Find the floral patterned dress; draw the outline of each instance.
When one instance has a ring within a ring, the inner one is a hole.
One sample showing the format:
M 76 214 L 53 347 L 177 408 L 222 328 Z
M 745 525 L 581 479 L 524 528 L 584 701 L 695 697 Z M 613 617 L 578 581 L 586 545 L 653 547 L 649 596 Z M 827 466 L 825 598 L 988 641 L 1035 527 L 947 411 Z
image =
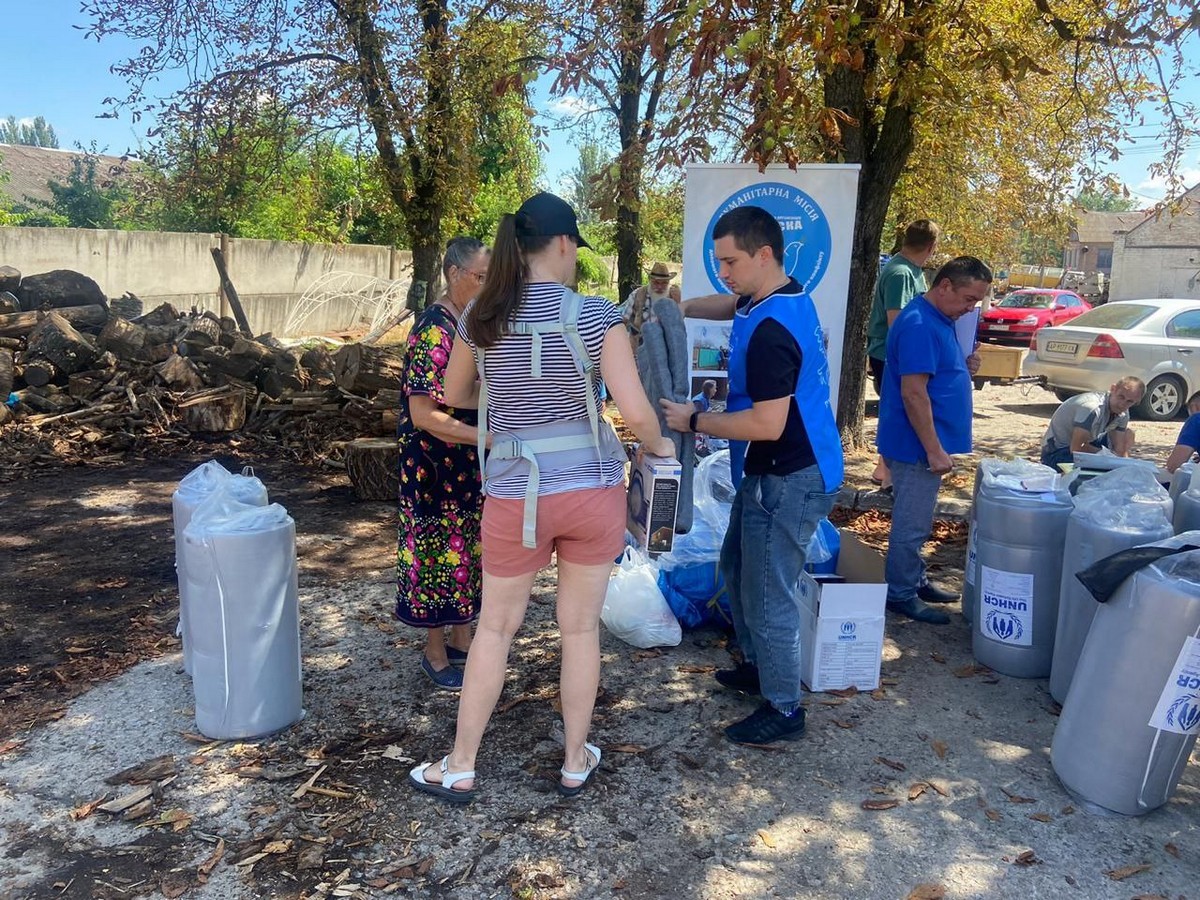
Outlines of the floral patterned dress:
M 407 624 L 423 628 L 468 623 L 478 616 L 481 587 L 480 530 L 482 500 L 478 457 L 475 445 L 448 444 L 413 425 L 409 415 L 408 398 L 415 394 L 427 395 L 454 417 L 473 426 L 478 422 L 476 411 L 448 409 L 444 402 L 444 374 L 453 343 L 457 323 L 448 308 L 434 304 L 421 313 L 408 338 L 402 382 L 398 432 L 400 463 L 396 617 Z

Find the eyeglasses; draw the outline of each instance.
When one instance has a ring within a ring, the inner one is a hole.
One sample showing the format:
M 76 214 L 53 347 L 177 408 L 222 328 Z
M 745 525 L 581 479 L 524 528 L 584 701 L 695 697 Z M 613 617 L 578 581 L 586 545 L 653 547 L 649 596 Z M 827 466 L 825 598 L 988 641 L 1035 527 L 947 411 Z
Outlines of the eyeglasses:
M 482 285 L 485 282 L 487 273 L 486 272 L 477 272 L 464 268 L 460 268 L 458 271 L 470 276 L 476 280 L 476 282 Z

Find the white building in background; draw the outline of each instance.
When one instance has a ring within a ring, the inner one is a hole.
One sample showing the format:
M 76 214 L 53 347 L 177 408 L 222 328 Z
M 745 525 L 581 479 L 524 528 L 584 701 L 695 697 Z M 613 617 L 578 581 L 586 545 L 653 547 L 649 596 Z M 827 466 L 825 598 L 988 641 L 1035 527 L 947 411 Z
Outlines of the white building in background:
M 1165 209 L 1157 216 L 1151 215 L 1139 223 L 1112 235 L 1112 266 L 1109 294 L 1109 301 L 1161 297 L 1200 298 L 1200 184 L 1184 193 L 1174 210 Z

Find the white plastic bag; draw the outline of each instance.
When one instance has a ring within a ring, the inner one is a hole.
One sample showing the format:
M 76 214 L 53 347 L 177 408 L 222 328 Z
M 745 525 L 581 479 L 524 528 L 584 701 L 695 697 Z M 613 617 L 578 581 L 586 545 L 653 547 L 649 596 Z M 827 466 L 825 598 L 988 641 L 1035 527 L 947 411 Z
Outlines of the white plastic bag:
M 626 547 L 617 571 L 609 582 L 601 615 L 601 621 L 614 636 L 638 648 L 647 648 L 678 645 L 682 639 L 682 629 L 657 584 L 657 569 L 643 553 L 631 547 Z

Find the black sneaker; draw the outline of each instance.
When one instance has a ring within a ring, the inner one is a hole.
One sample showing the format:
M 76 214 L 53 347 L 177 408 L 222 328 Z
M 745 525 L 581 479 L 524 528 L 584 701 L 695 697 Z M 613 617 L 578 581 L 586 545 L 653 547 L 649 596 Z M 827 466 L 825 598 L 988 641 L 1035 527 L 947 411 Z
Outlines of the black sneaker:
M 957 602 L 960 598 L 959 594 L 938 587 L 931 582 L 930 581 L 918 588 L 917 596 L 921 600 L 927 603 L 935 603 L 944 604 Z
M 917 597 L 902 603 L 887 602 L 886 606 L 888 610 L 907 617 L 916 621 L 936 625 L 950 624 L 950 617 L 945 613 L 929 606 Z
M 742 662 L 733 669 L 717 670 L 713 676 L 723 686 L 744 693 L 754 695 L 761 695 L 761 687 L 758 669 L 754 665 Z
M 740 744 L 765 745 L 780 740 L 794 741 L 802 737 L 805 730 L 805 711 L 798 707 L 792 715 L 786 715 L 778 711 L 769 703 L 763 703 L 756 711 L 746 718 L 726 728 L 725 735 L 732 742 Z

